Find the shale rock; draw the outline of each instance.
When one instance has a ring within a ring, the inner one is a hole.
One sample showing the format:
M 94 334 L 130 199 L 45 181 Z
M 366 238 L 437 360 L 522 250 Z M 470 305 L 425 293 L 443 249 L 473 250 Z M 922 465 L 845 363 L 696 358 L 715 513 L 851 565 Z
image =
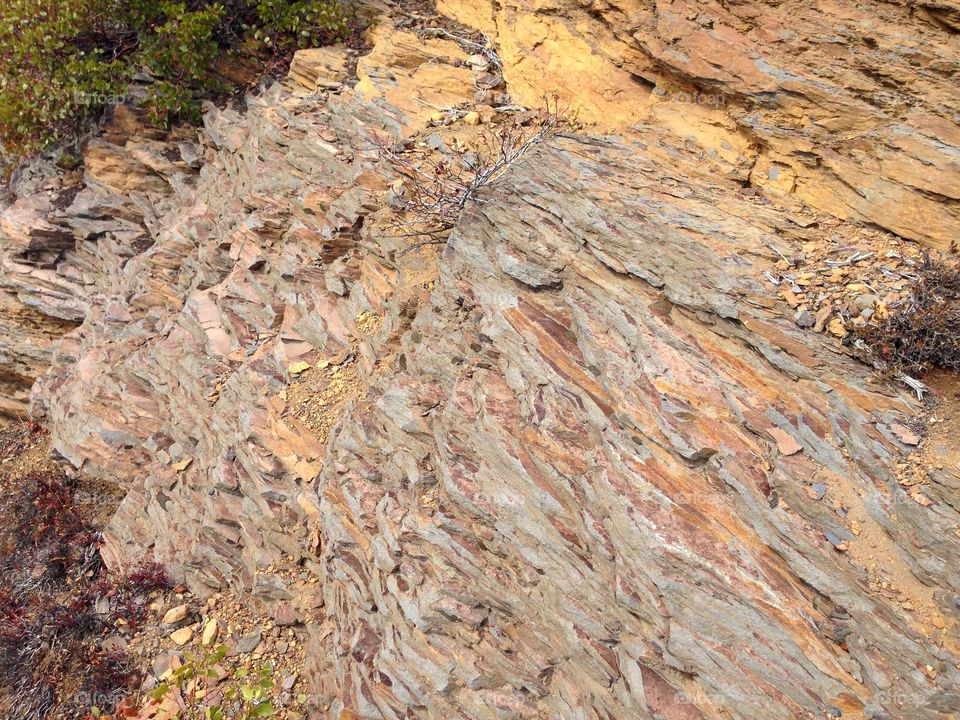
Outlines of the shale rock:
M 864 220 L 943 250 L 960 234 L 960 131 L 956 77 L 960 61 L 956 2 L 862 4 L 849 0 L 820 3 L 715 2 L 615 0 L 599 3 L 553 0 L 531 3 L 520 0 L 439 0 L 440 10 L 484 32 L 502 56 L 504 75 L 515 101 L 534 106 L 555 93 L 562 104 L 576 109 L 581 119 L 615 130 L 639 123 L 658 124 L 699 149 L 703 162 L 774 194 L 787 194 L 841 217 Z
M 841 351 L 835 338 L 801 329 L 770 290 L 769 269 L 781 260 L 773 248 L 817 240 L 823 230 L 796 220 L 799 200 L 745 193 L 755 140 L 811 184 L 838 182 L 855 150 L 826 142 L 823 129 L 859 118 L 856 132 L 890 134 L 926 158 L 930 145 L 858 105 L 854 93 L 817 86 L 793 36 L 814 20 L 793 6 L 738 4 L 735 33 L 726 10 L 617 11 L 615 2 L 587 15 L 571 4 L 527 12 L 509 5 L 487 15 L 507 48 L 509 29 L 499 16 L 564 28 L 569 48 L 589 46 L 597 74 L 622 50 L 623 62 L 610 83 L 672 67 L 680 77 L 707 79 L 757 116 L 721 126 L 732 154 L 704 161 L 704 148 L 679 138 L 673 123 L 562 135 L 534 148 L 468 205 L 445 245 L 409 252 L 412 239 L 387 231 L 397 216 L 387 198 L 409 180 L 383 159 L 382 147 L 418 137 L 436 110 L 470 103 L 470 49 L 382 28 L 354 91 L 292 90 L 277 84 L 247 97 L 244 109 L 209 107 L 197 137 L 129 135 L 123 125 L 91 146 L 89 169 L 72 198 L 38 184 L 7 209 L 4 288 L 33 311 L 81 325 L 33 354 L 51 367 L 33 388 L 32 408 L 49 423 L 54 446 L 70 462 L 121 486 L 126 496 L 104 535 L 103 556 L 118 569 L 152 555 L 202 597 L 228 586 L 303 622 L 308 666 L 297 682 L 320 718 L 783 718 L 841 716 L 933 718 L 960 711 L 956 614 L 960 577 L 956 474 L 945 463 L 920 492 L 897 477 L 908 449 L 891 431 L 917 409 Z M 909 173 L 879 162 L 862 182 L 893 183 L 905 203 L 929 203 L 919 237 L 934 244 L 954 217 L 948 182 L 931 192 Z M 837 74 L 851 78 L 848 23 L 838 12 L 818 22 L 836 25 Z M 920 38 L 943 46 L 952 15 L 929 8 Z M 860 197 L 841 213 L 885 223 L 882 197 Z M 883 49 L 896 20 L 915 28 L 896 5 L 884 6 L 875 41 Z M 793 78 L 751 54 L 765 48 L 798 65 Z M 714 34 L 727 38 L 725 68 L 704 59 Z M 817 118 L 811 128 L 786 127 L 788 103 Z M 512 92 L 524 76 L 505 51 L 504 73 Z M 26 330 L 14 339 L 17 358 L 29 358 Z M 939 157 L 926 172 L 948 171 Z

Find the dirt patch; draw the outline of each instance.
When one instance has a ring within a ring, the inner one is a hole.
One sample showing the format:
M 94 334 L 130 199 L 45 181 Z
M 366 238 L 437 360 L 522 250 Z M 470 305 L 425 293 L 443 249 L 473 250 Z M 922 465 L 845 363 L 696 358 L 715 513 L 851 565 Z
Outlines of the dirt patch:
M 322 361 L 299 375 L 299 379 L 286 390 L 286 399 L 290 413 L 313 432 L 322 443 L 326 442 L 333 427 L 340 417 L 347 403 L 361 395 L 362 383 L 353 356 L 340 364 L 332 364 L 328 361 Z

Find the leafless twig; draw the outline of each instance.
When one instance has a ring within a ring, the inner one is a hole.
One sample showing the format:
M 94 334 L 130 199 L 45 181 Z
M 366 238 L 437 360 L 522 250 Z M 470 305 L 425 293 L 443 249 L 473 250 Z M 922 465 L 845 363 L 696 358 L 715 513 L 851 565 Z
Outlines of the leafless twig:
M 559 115 L 547 113 L 541 123 L 531 128 L 508 125 L 486 133 L 478 151 L 451 158 L 432 159 L 419 163 L 390 147 L 378 137 L 375 141 L 383 157 L 412 181 L 404 186 L 402 199 L 404 219 L 393 226 L 399 237 L 420 237 L 425 239 L 400 251 L 402 255 L 424 246 L 444 243 L 470 201 L 482 202 L 478 197 L 479 190 L 497 181 L 507 169 L 535 147 L 556 133 L 559 122 Z

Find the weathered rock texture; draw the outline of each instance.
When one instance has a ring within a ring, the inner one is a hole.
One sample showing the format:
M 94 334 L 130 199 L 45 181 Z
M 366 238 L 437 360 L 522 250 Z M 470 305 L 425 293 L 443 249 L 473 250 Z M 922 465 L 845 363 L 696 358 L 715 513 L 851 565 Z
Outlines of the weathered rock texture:
M 821 232 L 789 206 L 743 193 L 743 174 L 726 172 L 668 129 L 645 125 L 614 136 L 562 136 L 528 154 L 469 208 L 438 258 L 432 248 L 402 255 L 412 240 L 386 232 L 402 190 L 372 141 L 373 134 L 397 139 L 419 131 L 424 105 L 455 105 L 471 93 L 449 79 L 467 53 L 446 41 L 390 34 L 360 66 L 357 89 L 338 94 L 342 64 L 333 56 L 302 57 L 295 72 L 301 88 L 274 86 L 237 109 L 209 110 L 199 136 L 160 143 L 130 124 L 89 147 L 83 191 L 38 186 L 4 213 L 5 285 L 31 311 L 81 325 L 63 337 L 33 395 L 34 413 L 48 421 L 56 450 L 91 473 L 115 479 L 128 493 L 106 533 L 104 555 L 116 566 L 153 554 L 202 591 L 232 583 L 262 602 L 292 606 L 312 633 L 310 689 L 319 718 L 784 718 L 810 717 L 939 718 L 960 711 L 956 618 L 960 588 L 956 466 L 932 469 L 920 504 L 896 481 L 906 451 L 895 432 L 914 409 L 823 337 L 801 331 L 764 284 L 763 273 L 783 251 Z M 321 579 L 312 595 L 285 584 L 275 568 L 301 563 Z M 769 103 L 807 96 L 749 75 L 742 94 L 770 93 Z M 625 36 L 657 57 L 693 57 L 691 49 L 656 50 L 650 23 Z M 903 187 L 955 220 L 948 197 L 923 193 Z M 755 37 L 784 53 L 793 40 Z M 803 134 L 768 132 L 789 145 Z M 605 4 L 588 24 L 617 14 Z M 947 29 L 932 23 L 923 33 L 944 38 Z M 566 16 L 540 8 L 543 23 Z M 827 152 L 812 134 L 810 153 Z
M 498 45 L 511 93 L 522 102 L 537 103 L 552 91 L 579 109 L 583 117 L 613 128 L 646 121 L 662 125 L 698 147 L 727 173 L 773 192 L 792 193 L 813 206 L 840 216 L 866 221 L 943 249 L 960 235 L 960 99 L 956 90 L 960 69 L 960 5 L 951 0 L 861 3 L 850 0 L 819 2 L 696 2 L 685 0 L 538 0 L 439 0 L 443 11 L 482 30 Z

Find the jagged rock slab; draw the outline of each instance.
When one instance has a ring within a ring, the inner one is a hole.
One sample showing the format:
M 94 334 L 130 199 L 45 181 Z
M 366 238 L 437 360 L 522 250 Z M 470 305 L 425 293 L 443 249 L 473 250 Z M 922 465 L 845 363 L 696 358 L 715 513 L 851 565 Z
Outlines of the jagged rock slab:
M 377 380 L 340 430 L 316 487 L 321 499 L 327 611 L 341 703 L 360 717 L 599 717 L 817 717 L 828 714 L 929 718 L 957 710 L 956 641 L 952 615 L 957 592 L 955 511 L 949 503 L 928 510 L 910 501 L 893 474 L 903 448 L 884 435 L 885 425 L 900 414 L 898 398 L 865 384 L 863 369 L 797 329 L 770 308 L 756 279 L 770 241 L 794 231 L 778 211 L 738 198 L 731 185 L 705 181 L 693 157 L 652 132 L 638 140 L 569 138 L 527 160 L 467 213 L 444 254 L 440 284 L 404 341 L 404 371 Z M 884 549 L 919 596 L 938 588 L 922 619 L 869 589 L 870 559 L 858 546 L 840 553 L 830 539 L 856 544 L 851 519 L 887 538 Z M 828 485 L 831 498 L 844 498 L 845 518 L 804 490 L 817 479 Z

